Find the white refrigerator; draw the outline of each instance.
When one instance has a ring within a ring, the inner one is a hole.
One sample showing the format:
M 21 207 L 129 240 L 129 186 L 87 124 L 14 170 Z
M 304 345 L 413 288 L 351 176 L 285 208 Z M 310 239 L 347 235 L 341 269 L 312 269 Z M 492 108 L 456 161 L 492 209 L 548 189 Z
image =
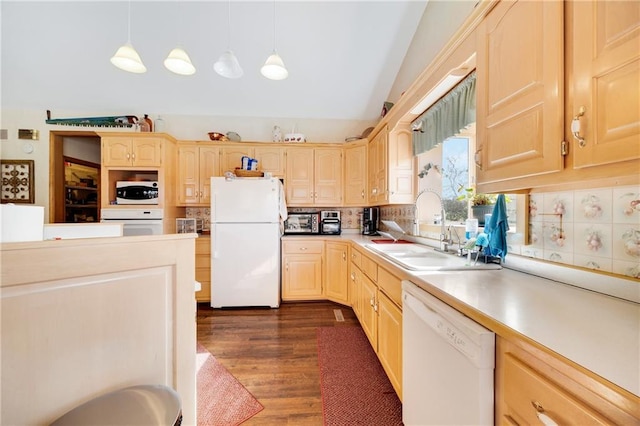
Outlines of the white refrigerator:
M 282 203 L 281 196 L 281 181 L 271 178 L 239 178 L 211 177 L 211 304 L 212 308 L 263 306 L 277 308 L 280 303 L 280 215 Z

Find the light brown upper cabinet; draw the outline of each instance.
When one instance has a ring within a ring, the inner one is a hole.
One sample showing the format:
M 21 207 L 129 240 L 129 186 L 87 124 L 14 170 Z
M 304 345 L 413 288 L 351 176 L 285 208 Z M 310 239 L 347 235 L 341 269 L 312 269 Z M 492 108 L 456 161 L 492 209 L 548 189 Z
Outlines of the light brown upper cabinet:
M 112 137 L 102 137 L 102 165 L 105 167 L 160 167 L 162 164 L 162 144 L 163 140 L 160 138 L 143 138 L 114 136 Z
M 221 153 L 220 168 L 222 176 L 226 171 L 234 172 L 235 168 L 242 168 L 242 156 L 254 157 L 254 147 L 252 146 L 237 144 L 238 145 L 221 146 Z
M 412 136 L 408 126 L 400 126 L 396 129 L 389 131 L 387 126 L 374 136 L 368 146 L 368 174 L 369 196 L 368 201 L 370 205 L 399 204 L 413 204 L 415 178 L 414 171 L 414 161 L 412 153 Z
M 412 144 L 412 134 L 408 123 L 404 125 L 399 125 L 394 129 L 389 132 L 387 140 L 388 198 L 386 201 L 390 204 L 412 204 L 414 201 L 414 187 L 415 183 L 414 162 Z
M 562 143 L 564 135 L 564 102 L 563 1 L 501 1 L 483 20 L 477 28 L 477 134 L 476 159 L 478 184 L 507 181 L 513 178 L 537 175 L 560 171 L 563 167 Z
M 352 144 L 348 144 L 345 148 L 345 159 L 344 174 L 345 178 L 344 187 L 344 206 L 365 206 L 367 203 L 367 146 L 365 142 L 355 142 Z
M 638 183 L 640 166 L 640 3 L 636 1 L 584 1 L 562 2 L 500 1 L 485 17 L 477 28 L 477 150 L 476 154 L 478 189 L 483 192 L 497 192 L 530 188 L 565 189 Z
M 271 146 L 256 146 L 254 150 L 255 157 L 258 161 L 258 169 L 264 172 L 270 172 L 273 177 L 283 178 L 285 175 L 285 149 Z
M 580 123 L 572 144 L 574 167 L 579 168 L 620 162 L 640 158 L 640 1 L 603 1 L 583 2 L 577 1 L 573 4 L 573 16 L 570 22 L 572 34 L 573 54 L 573 109 L 570 113 Z M 581 117 L 581 109 L 585 112 Z
M 178 148 L 178 161 L 177 180 L 178 192 L 177 196 L 178 200 L 178 205 L 195 205 L 210 206 L 210 178 L 214 176 L 220 176 L 220 148 L 211 145 L 205 146 L 200 146 L 197 144 L 180 144 Z
M 289 147 L 286 154 L 286 173 L 285 184 L 287 205 L 292 206 L 338 206 L 342 204 L 343 181 L 342 148 L 313 148 Z
M 388 130 L 386 126 L 371 139 L 368 146 L 368 181 L 369 195 L 368 202 L 373 205 L 385 204 L 388 198 L 387 189 L 387 146 Z

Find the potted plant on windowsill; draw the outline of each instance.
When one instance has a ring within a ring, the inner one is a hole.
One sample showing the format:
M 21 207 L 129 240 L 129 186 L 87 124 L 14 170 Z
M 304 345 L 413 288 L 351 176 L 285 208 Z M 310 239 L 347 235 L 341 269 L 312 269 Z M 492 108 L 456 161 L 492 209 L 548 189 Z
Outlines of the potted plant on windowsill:
M 472 217 L 478 219 L 479 226 L 484 226 L 485 219 L 485 215 L 491 214 L 493 210 L 493 206 L 495 203 L 497 195 L 495 194 L 490 194 L 476 193 L 474 188 L 460 188 L 458 192 L 463 191 L 457 198 L 459 200 L 465 200 L 471 203 Z

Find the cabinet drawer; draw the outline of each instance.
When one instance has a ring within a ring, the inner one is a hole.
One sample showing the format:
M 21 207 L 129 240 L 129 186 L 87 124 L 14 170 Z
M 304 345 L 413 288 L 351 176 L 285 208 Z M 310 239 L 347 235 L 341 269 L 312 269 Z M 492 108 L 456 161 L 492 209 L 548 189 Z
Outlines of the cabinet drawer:
M 195 249 L 197 255 L 201 254 L 204 255 L 210 255 L 211 251 L 211 241 L 210 237 L 200 237 L 195 240 L 196 244 Z
M 384 291 L 387 296 L 397 305 L 401 307 L 402 305 L 402 291 L 401 280 L 380 266 L 378 269 L 377 283 L 379 288 Z
M 323 250 L 324 242 L 323 240 L 312 241 L 306 240 L 300 241 L 283 241 L 283 252 L 286 254 L 322 254 Z
M 351 254 L 351 262 L 356 266 L 359 268 L 362 268 L 362 255 L 359 251 L 352 247 Z
M 558 424 L 595 425 L 613 424 L 598 413 L 511 354 L 506 354 L 504 362 L 505 391 L 504 398 L 507 409 L 502 423 L 507 424 L 515 422 L 515 424 L 539 424 L 534 403 L 543 409 L 545 414 Z
M 205 254 L 203 255 L 197 254 L 195 257 L 195 266 L 198 270 L 198 268 L 203 268 L 210 269 L 211 267 L 211 258 L 209 254 Z
M 378 271 L 377 262 L 371 259 L 364 255 L 363 254 L 361 262 L 361 268 L 363 271 L 373 282 L 377 282 L 378 275 Z

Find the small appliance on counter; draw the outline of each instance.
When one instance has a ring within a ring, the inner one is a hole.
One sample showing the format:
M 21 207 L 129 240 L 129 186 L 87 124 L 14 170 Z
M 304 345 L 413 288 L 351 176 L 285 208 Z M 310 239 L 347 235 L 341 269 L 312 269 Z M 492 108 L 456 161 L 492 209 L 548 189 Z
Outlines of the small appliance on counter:
M 379 207 L 369 207 L 363 209 L 362 226 L 362 235 L 369 235 L 373 236 L 378 235 L 379 219 Z
M 199 218 L 176 218 L 176 233 L 202 233 L 203 229 L 203 219 Z
M 341 231 L 340 211 L 321 211 L 321 215 L 320 234 L 329 235 L 340 235 Z
M 287 219 L 284 223 L 284 235 L 291 235 L 320 234 L 320 212 L 290 212 Z
M 141 204 L 158 204 L 159 193 L 157 181 L 116 181 L 116 200 L 117 204 L 132 204 L 136 205 Z

